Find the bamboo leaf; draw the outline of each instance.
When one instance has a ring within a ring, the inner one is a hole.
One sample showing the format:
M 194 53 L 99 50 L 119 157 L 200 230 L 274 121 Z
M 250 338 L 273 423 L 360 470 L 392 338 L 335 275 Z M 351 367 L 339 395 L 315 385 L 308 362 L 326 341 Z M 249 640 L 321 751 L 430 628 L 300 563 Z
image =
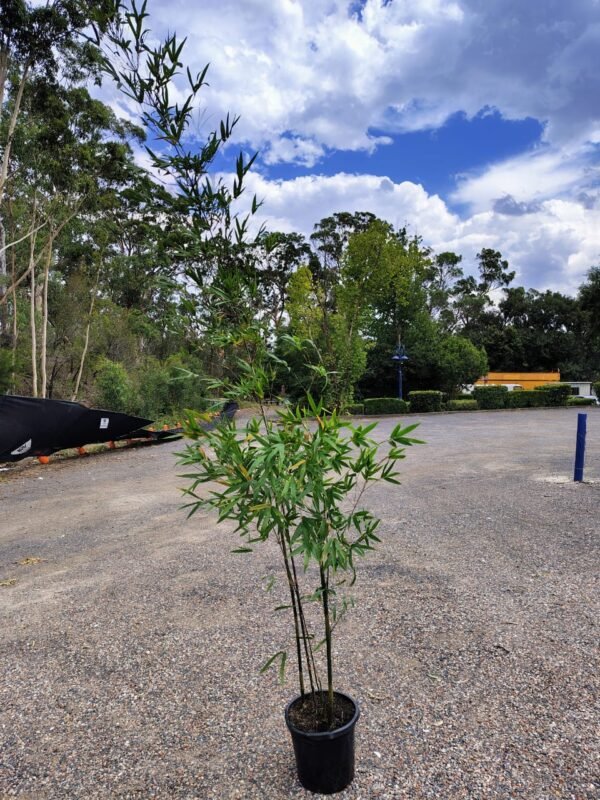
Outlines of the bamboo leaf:
M 283 685 L 285 681 L 285 670 L 287 659 L 287 653 L 285 650 L 282 655 L 279 670 L 279 680 L 281 685 Z

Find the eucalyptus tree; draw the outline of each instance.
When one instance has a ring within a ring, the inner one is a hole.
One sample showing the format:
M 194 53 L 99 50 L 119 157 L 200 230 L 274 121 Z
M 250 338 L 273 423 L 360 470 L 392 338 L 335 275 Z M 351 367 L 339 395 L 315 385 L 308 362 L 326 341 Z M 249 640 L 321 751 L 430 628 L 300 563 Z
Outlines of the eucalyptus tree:
M 310 237 L 313 248 L 318 258 L 314 265 L 314 269 L 318 278 L 324 286 L 334 285 L 342 262 L 342 258 L 351 236 L 356 233 L 367 230 L 376 219 L 375 215 L 370 212 L 338 212 L 328 217 L 322 219 L 314 225 L 314 230 Z
M 515 272 L 508 269 L 509 265 L 507 260 L 503 259 L 500 252 L 489 248 L 484 248 L 476 255 L 477 261 L 478 277 L 471 275 L 461 278 L 455 282 L 452 291 L 453 300 L 452 307 L 455 317 L 455 330 L 460 330 L 467 336 L 477 343 L 478 332 L 490 321 L 490 317 L 498 314 L 490 294 L 494 291 L 505 291 L 510 285 L 515 276 Z
M 315 255 L 309 244 L 301 234 L 295 233 L 269 232 L 260 238 L 254 248 L 256 252 L 256 277 L 258 282 L 263 312 L 268 318 L 274 331 L 280 330 L 285 323 L 288 289 L 291 278 L 301 266 L 315 266 Z
M 7 292 L 7 249 L 14 243 L 7 240 L 5 228 L 6 210 L 4 200 L 12 162 L 11 157 L 26 92 L 32 81 L 39 85 L 54 86 L 80 80 L 98 72 L 98 49 L 85 35 L 86 30 L 93 22 L 100 32 L 104 31 L 110 17 L 110 10 L 104 0 L 55 0 L 43 6 L 36 6 L 23 0 L 4 0 L 0 6 L 0 277 L 0 342 L 10 339 L 7 309 L 5 301 Z M 34 225 L 25 237 L 33 237 L 39 228 Z
M 33 79 L 54 86 L 63 81 L 79 80 L 89 75 L 98 65 L 98 50 L 84 35 L 85 29 L 93 22 L 103 31 L 111 15 L 103 0 L 55 0 L 43 6 L 34 6 L 24 0 L 4 0 L 0 7 L 0 108 L 6 124 L 2 142 L 2 158 L 0 168 L 0 204 L 8 175 L 11 150 L 26 87 Z
M 319 286 L 318 295 L 322 310 L 323 331 L 327 344 L 326 349 L 332 349 L 333 345 L 329 340 L 333 334 L 330 316 L 336 305 L 335 292 L 340 280 L 340 272 L 344 256 L 350 237 L 354 234 L 366 230 L 376 218 L 371 212 L 338 212 L 328 217 L 321 219 L 315 226 L 310 238 L 316 258 L 312 259 L 310 264 L 314 278 Z
M 46 396 L 48 389 L 48 362 L 49 340 L 53 334 L 49 309 L 50 285 L 54 279 L 58 289 L 62 272 L 60 254 L 62 245 L 69 242 L 74 232 L 72 225 L 77 218 L 85 219 L 88 229 L 80 235 L 91 242 L 95 220 L 105 212 L 110 196 L 128 179 L 127 163 L 131 161 L 131 151 L 126 139 L 136 132 L 131 125 L 121 123 L 107 106 L 91 97 L 85 87 L 53 85 L 33 79 L 24 93 L 20 122 L 14 138 L 11 158 L 12 176 L 5 189 L 6 207 L 19 209 L 19 215 L 9 218 L 14 225 L 15 245 L 11 250 L 11 284 L 9 288 L 13 319 L 18 317 L 18 287 L 27 283 L 29 290 L 29 337 L 31 351 L 30 390 L 35 395 Z
M 453 331 L 455 324 L 455 316 L 452 309 L 451 303 L 453 292 L 456 282 L 465 276 L 460 265 L 462 261 L 462 256 L 450 251 L 446 251 L 436 255 L 430 261 L 426 269 L 424 286 L 426 290 L 428 310 L 433 319 L 438 320 L 443 328 L 448 331 Z

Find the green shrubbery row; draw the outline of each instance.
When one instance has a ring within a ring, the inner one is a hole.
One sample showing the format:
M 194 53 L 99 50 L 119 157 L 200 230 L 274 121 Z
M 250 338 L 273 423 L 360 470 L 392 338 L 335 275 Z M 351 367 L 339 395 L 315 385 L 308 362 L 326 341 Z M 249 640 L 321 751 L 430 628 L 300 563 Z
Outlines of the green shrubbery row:
M 446 404 L 446 410 L 454 411 L 471 410 L 477 410 L 479 407 L 477 401 L 474 399 L 464 398 L 466 399 L 455 399 L 449 400 Z
M 408 402 L 397 398 L 369 398 L 364 401 L 364 413 L 373 415 L 382 414 L 407 413 L 410 407 Z
M 592 398 L 576 396 L 573 396 L 568 399 L 567 404 L 569 406 L 590 406 L 596 404 L 594 399 Z
M 516 390 L 509 393 L 506 386 L 476 386 L 473 391 L 473 396 L 477 401 L 480 408 L 485 409 L 517 408 L 530 407 L 553 407 L 566 406 L 571 395 L 571 385 L 564 383 L 552 383 L 537 387 L 533 390 Z
M 444 393 L 437 391 L 413 391 L 408 394 L 408 402 L 395 398 L 370 398 L 361 403 L 350 404 L 346 409 L 347 413 L 358 415 L 400 414 L 409 412 L 422 413 L 445 410 L 454 411 L 486 409 L 581 406 L 594 405 L 594 400 L 571 395 L 571 385 L 563 383 L 553 383 L 538 387 L 533 390 L 517 390 L 509 392 L 506 386 L 476 386 L 471 396 L 464 396 L 459 398 L 446 400 Z M 596 391 L 600 390 L 600 384 L 594 384 Z
M 541 407 L 550 405 L 548 396 L 542 392 L 534 390 L 518 390 L 509 393 L 506 397 L 506 403 L 505 407 L 512 408 L 518 408 Z
M 134 414 L 154 420 L 175 412 L 180 413 L 182 409 L 191 408 L 201 411 L 205 410 L 212 402 L 203 397 L 205 390 L 200 377 L 188 371 L 189 367 L 180 356 L 173 356 L 163 361 L 153 358 L 147 358 L 139 370 L 129 373 L 121 363 L 104 358 L 99 360 L 96 370 L 95 392 L 94 403 L 97 407 Z
M 442 392 L 429 390 L 431 391 L 412 391 L 408 395 L 411 411 L 421 413 L 433 412 L 442 410 L 442 404 L 444 396 Z

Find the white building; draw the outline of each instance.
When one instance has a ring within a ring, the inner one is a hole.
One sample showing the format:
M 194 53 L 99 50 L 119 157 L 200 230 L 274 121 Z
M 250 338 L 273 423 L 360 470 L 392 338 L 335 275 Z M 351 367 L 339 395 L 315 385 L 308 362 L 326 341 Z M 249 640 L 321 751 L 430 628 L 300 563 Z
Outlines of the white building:
M 590 381 L 568 381 L 569 385 L 571 386 L 573 390 L 572 394 L 575 396 L 588 396 L 595 395 L 593 388 L 593 383 Z

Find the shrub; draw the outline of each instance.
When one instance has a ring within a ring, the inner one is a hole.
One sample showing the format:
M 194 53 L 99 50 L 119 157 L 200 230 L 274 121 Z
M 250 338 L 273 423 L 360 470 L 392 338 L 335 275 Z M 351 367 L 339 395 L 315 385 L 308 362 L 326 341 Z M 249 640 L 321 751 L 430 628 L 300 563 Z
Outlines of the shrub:
M 138 399 L 138 413 L 153 419 L 174 412 L 180 414 L 182 409 L 191 408 L 199 411 L 204 410 L 218 401 L 211 398 L 205 399 L 202 379 L 198 373 L 198 366 L 192 362 L 188 363 L 183 355 L 176 354 L 163 361 L 148 356 L 136 371 L 136 384 Z
M 508 390 L 506 386 L 498 385 L 487 385 L 485 386 L 475 386 L 473 390 L 473 395 L 481 409 L 499 409 L 507 407 Z
M 570 384 L 562 383 L 557 382 L 536 387 L 535 391 L 542 392 L 546 395 L 546 405 L 551 406 L 566 406 L 567 404 L 568 398 L 572 396 L 572 389 Z
M 364 413 L 368 415 L 387 414 L 400 414 L 407 413 L 411 405 L 407 402 L 398 398 L 369 398 L 364 401 Z
M 442 403 L 442 392 L 433 390 L 427 391 L 414 391 L 409 393 L 409 398 L 411 411 L 416 412 L 430 412 L 441 411 Z
M 600 381 L 597 381 L 592 384 L 592 390 L 596 395 L 597 398 L 600 399 Z
M 507 407 L 512 408 L 519 408 L 542 407 L 547 405 L 547 399 L 544 393 L 538 392 L 534 390 L 518 390 L 508 393 L 507 399 Z
M 363 403 L 354 403 L 346 406 L 345 413 L 352 415 L 363 415 L 365 412 L 365 407 Z
M 447 404 L 447 410 L 452 411 L 474 410 L 478 410 L 478 404 L 476 400 L 468 398 L 460 399 L 449 400 Z
M 567 401 L 567 406 L 588 406 L 595 405 L 595 401 L 593 398 L 574 396 L 570 396 Z
M 147 358 L 138 372 L 138 401 L 136 411 L 142 416 L 154 420 L 170 412 L 172 408 L 169 388 L 170 374 L 168 369 L 164 364 L 153 358 Z
M 107 410 L 127 412 L 131 410 L 132 398 L 132 389 L 131 382 L 125 369 L 121 363 L 112 361 L 106 358 L 101 358 L 97 365 L 95 390 L 96 396 L 95 401 L 98 406 Z
M 202 377 L 202 367 L 197 358 L 185 353 L 179 353 L 169 357 L 164 363 L 169 375 L 168 382 L 168 393 L 170 406 L 175 409 L 191 408 L 201 410 L 202 399 L 205 392 L 204 383 Z

